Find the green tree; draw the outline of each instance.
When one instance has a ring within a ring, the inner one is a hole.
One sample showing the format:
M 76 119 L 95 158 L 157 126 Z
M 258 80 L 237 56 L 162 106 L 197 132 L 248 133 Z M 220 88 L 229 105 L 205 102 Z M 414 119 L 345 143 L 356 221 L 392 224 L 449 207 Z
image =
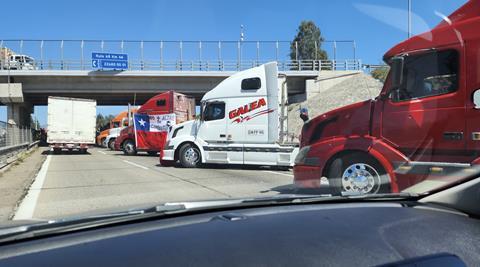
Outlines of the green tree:
M 97 131 L 101 131 L 102 128 L 104 123 L 104 116 L 102 114 L 98 114 L 96 117 L 96 127 Z
M 102 131 L 109 128 L 110 126 L 110 122 L 115 116 L 110 114 L 105 116 L 101 114 L 98 114 L 96 120 L 96 127 L 98 131 Z
M 390 68 L 387 66 L 382 67 L 376 68 L 370 72 L 371 76 L 376 79 L 380 80 L 381 82 L 385 82 L 387 76 Z
M 321 31 L 315 24 L 313 21 L 302 21 L 297 29 L 297 33 L 290 46 L 290 60 L 324 60 L 328 59 L 327 52 L 320 47 L 324 39 L 321 35 Z

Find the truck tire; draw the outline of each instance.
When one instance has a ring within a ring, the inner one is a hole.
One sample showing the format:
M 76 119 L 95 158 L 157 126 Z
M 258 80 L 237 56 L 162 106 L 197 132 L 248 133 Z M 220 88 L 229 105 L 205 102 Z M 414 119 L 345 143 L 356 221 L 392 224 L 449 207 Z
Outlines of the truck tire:
M 328 175 L 329 185 L 334 195 L 351 194 L 366 194 L 387 193 L 391 193 L 390 178 L 383 167 L 372 157 L 365 153 L 354 152 L 335 159 L 329 166 Z
M 87 152 L 87 148 L 82 148 L 78 151 L 82 154 L 86 154 Z
M 61 153 L 61 149 L 59 148 L 53 148 L 53 153 L 56 154 L 60 154 Z
M 123 144 L 123 151 L 125 155 L 132 156 L 137 154 L 137 152 L 135 144 L 133 140 L 126 140 Z
M 108 148 L 111 150 L 115 150 L 115 146 L 114 148 L 115 144 L 115 139 L 110 139 L 108 144 Z
M 179 153 L 179 160 L 181 165 L 186 168 L 194 168 L 199 166 L 201 162 L 201 154 L 198 148 L 195 146 L 191 144 L 185 144 L 180 148 Z

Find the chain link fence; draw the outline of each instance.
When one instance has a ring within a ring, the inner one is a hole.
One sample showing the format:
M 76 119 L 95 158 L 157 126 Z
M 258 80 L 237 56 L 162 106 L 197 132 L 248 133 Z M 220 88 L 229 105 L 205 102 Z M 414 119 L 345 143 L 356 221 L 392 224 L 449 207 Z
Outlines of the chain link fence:
M 29 127 L 20 127 L 16 125 L 0 121 L 0 169 L 1 169 L 16 160 L 21 152 L 29 149 L 33 146 L 38 143 L 33 141 L 32 129 Z
M 15 146 L 23 144 L 30 144 L 33 140 L 31 127 L 20 127 L 16 125 L 9 124 L 5 122 L 0 121 L 0 147 Z

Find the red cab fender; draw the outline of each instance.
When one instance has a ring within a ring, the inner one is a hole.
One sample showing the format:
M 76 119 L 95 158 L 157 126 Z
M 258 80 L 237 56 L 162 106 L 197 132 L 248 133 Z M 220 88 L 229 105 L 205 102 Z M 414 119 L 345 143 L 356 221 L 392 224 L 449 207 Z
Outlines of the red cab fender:
M 325 140 L 311 145 L 311 148 L 308 157 L 315 157 L 319 159 L 319 163 L 320 173 L 325 174 L 326 168 L 333 158 L 337 156 L 337 154 L 346 151 L 361 151 L 367 153 L 379 162 L 384 168 L 391 180 L 391 186 L 392 192 L 398 192 L 399 188 L 398 187 L 397 179 L 392 162 L 396 162 L 400 163 L 404 162 L 408 162 L 408 160 L 403 154 L 384 142 L 370 136 L 350 136 L 348 137 L 337 137 Z

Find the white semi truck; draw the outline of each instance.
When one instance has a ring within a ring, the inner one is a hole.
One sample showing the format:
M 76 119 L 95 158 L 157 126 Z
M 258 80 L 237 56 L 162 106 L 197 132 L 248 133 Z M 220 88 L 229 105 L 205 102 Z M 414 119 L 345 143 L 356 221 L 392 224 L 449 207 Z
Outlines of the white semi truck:
M 61 97 L 54 97 L 50 96 L 48 99 L 48 110 L 47 143 L 52 147 L 54 152 L 57 153 L 65 149 L 69 151 L 77 150 L 83 153 L 86 153 L 89 146 L 95 144 L 96 109 L 96 101 L 88 99 L 69 98 Z
M 201 117 L 193 121 L 189 121 L 173 126 L 169 132 L 166 145 L 161 155 L 161 163 L 165 165 L 178 161 L 185 167 L 196 167 L 202 163 L 267 165 L 287 168 L 293 165 L 295 157 L 298 152 L 298 145 L 283 143 L 285 117 L 281 114 L 285 114 L 286 92 L 285 83 L 278 79 L 277 62 L 272 62 L 257 67 L 236 73 L 223 81 L 213 89 L 205 94 L 201 101 Z

